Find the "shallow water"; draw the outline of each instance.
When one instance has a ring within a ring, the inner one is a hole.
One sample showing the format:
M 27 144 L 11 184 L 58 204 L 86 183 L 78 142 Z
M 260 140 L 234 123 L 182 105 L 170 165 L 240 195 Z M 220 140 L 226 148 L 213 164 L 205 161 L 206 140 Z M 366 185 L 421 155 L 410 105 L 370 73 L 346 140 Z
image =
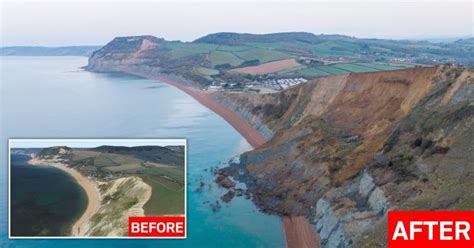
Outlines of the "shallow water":
M 170 86 L 151 80 L 115 75 L 91 73 L 78 68 L 87 64 L 87 58 L 81 57 L 1 57 L 2 66 L 1 83 L 1 160 L 0 183 L 6 187 L 0 187 L 0 247 L 50 247 L 56 244 L 67 248 L 96 246 L 107 247 L 128 247 L 132 246 L 149 247 L 163 246 L 170 247 L 213 247 L 225 245 L 231 247 L 284 247 L 283 232 L 279 218 L 260 213 L 250 201 L 241 197 L 222 207 L 218 212 L 213 213 L 210 204 L 218 199 L 224 192 L 211 183 L 213 178 L 209 171 L 210 167 L 223 166 L 229 159 L 250 148 L 248 144 L 228 123 L 184 93 Z M 33 138 L 161 138 L 188 138 L 188 216 L 188 238 L 184 240 L 13 240 L 8 240 L 7 209 L 7 138 Z M 206 186 L 202 192 L 193 192 L 201 177 L 212 187 Z
M 62 170 L 49 166 L 32 166 L 26 163 L 32 157 L 24 155 L 11 154 L 11 177 L 12 181 L 11 200 L 11 217 L 12 223 L 11 232 L 12 236 L 66 236 L 70 234 L 72 224 L 81 216 L 87 205 L 87 197 L 86 193 L 75 180 L 75 179 Z

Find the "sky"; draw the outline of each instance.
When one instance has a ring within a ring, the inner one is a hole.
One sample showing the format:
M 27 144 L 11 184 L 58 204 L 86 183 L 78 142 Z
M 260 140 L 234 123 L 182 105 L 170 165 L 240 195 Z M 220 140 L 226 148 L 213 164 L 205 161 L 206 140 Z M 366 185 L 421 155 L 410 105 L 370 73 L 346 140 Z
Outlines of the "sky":
M 125 146 L 144 146 L 148 145 L 161 146 L 173 146 L 177 145 L 184 146 L 186 145 L 186 139 L 14 139 L 10 141 L 10 148 L 40 148 L 56 146 L 66 146 L 76 148 L 85 148 L 97 147 L 102 145 Z
M 472 37 L 474 32 L 473 17 L 473 1 L 461 2 L 421 1 L 417 2 L 399 1 L 374 1 L 368 2 L 345 0 L 344 2 L 337 0 L 329 2 L 273 2 L 262 0 L 255 2 L 238 2 L 222 1 L 204 2 L 200 1 L 190 2 L 150 1 L 145 2 L 135 1 L 117 1 L 103 0 L 99 3 L 82 0 L 45 2 L 40 0 L 21 1 L 1 0 L 1 46 L 28 45 L 55 46 L 78 45 L 103 45 L 117 36 L 141 35 L 147 34 L 171 40 L 190 41 L 210 33 L 225 32 L 265 33 L 299 31 L 311 32 L 317 34 L 341 34 L 365 38 L 418 39 L 427 39 Z

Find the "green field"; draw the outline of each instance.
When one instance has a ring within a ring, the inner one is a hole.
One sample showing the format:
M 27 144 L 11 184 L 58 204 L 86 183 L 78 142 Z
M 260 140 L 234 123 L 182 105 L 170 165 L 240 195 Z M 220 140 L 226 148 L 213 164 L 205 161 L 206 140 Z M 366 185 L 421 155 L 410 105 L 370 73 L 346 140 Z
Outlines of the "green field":
M 409 67 L 406 65 L 397 65 L 378 63 L 342 63 L 340 64 L 334 64 L 330 65 L 316 66 L 312 67 L 306 66 L 302 68 L 296 68 L 283 71 L 278 73 L 279 75 L 296 76 L 301 76 L 309 78 L 313 78 L 317 77 L 335 75 L 346 74 L 354 72 L 372 72 L 386 70 L 395 70 Z
M 262 63 L 289 58 L 293 56 L 286 53 L 275 50 L 270 49 L 256 48 L 246 50 L 232 53 L 244 61 L 257 60 L 259 60 L 261 64 Z
M 245 61 L 235 55 L 231 52 L 222 51 L 218 50 L 220 51 L 212 51 L 209 56 L 209 59 L 213 67 L 217 65 L 225 64 L 229 64 L 233 66 L 236 66 L 241 64 L 241 63 Z
M 167 42 L 162 44 L 164 48 L 170 49 L 170 57 L 173 59 L 180 59 L 201 54 L 207 54 L 212 67 L 217 65 L 228 64 L 232 66 L 237 66 L 246 61 L 257 60 L 261 63 L 293 57 L 291 55 L 284 52 L 266 48 L 246 46 L 232 46 L 198 43 Z
M 358 56 L 352 51 L 359 49 L 360 46 L 356 44 L 352 44 L 347 42 L 338 41 L 340 42 L 331 41 L 327 41 L 315 45 L 312 47 L 312 51 L 313 55 L 318 56 L 339 56 L 354 57 Z
M 230 45 L 202 43 L 190 43 L 168 42 L 163 45 L 170 50 L 171 57 L 175 59 L 202 54 L 206 54 L 211 68 L 200 66 L 195 66 L 192 72 L 203 77 L 210 81 L 213 80 L 212 75 L 216 75 L 219 73 L 212 68 L 218 65 L 223 65 L 227 64 L 233 67 L 237 67 L 247 61 L 258 60 L 259 64 L 293 57 L 304 56 L 330 57 L 339 56 L 356 60 L 361 59 L 361 55 L 355 52 L 363 49 L 384 54 L 393 52 L 389 48 L 380 46 L 363 46 L 362 44 L 341 40 L 328 40 L 321 42 L 309 43 L 304 41 L 284 42 L 273 42 L 269 43 L 249 42 L 238 45 Z M 312 78 L 325 76 L 345 74 L 355 72 L 372 72 L 384 70 L 393 70 L 405 68 L 408 65 L 400 65 L 372 62 L 374 63 L 353 62 L 355 63 L 346 63 L 316 66 L 303 66 L 278 72 L 278 75 Z
M 411 66 L 406 65 L 396 64 L 392 64 L 374 63 L 358 63 L 356 64 L 368 67 L 373 68 L 380 70 L 394 70 L 406 68 Z
M 303 69 L 293 70 L 287 71 L 282 73 L 282 75 L 301 76 L 309 78 L 325 76 L 332 75 L 328 73 L 318 69 L 315 67 L 304 67 Z
M 333 67 L 347 71 L 352 72 L 364 72 L 379 71 L 379 69 L 377 69 L 370 67 L 365 66 L 357 64 L 336 64 L 331 66 L 333 66 Z
M 209 80 L 212 80 L 212 77 L 210 76 L 214 75 L 219 74 L 219 71 L 217 70 L 204 67 L 195 67 L 193 70 L 193 72 L 204 77 Z
M 171 58 L 176 59 L 182 58 L 195 55 L 198 54 L 203 54 L 208 53 L 215 50 L 218 46 L 219 45 L 210 44 L 190 43 L 170 42 L 169 42 L 162 45 L 166 48 L 171 49 L 170 54 Z
M 184 168 L 180 167 L 164 167 L 160 168 L 142 168 L 137 171 L 141 174 L 146 174 L 170 178 L 178 182 L 184 182 Z
M 248 50 L 251 48 L 248 46 L 234 46 L 220 45 L 215 49 L 218 51 L 223 51 L 236 52 Z
M 349 71 L 337 68 L 332 65 L 325 65 L 316 67 L 318 69 L 331 75 L 346 74 L 351 72 Z
M 144 205 L 145 215 L 150 216 L 162 215 L 179 214 L 184 214 L 184 200 L 185 196 L 184 191 L 184 183 L 178 183 L 168 179 L 162 177 L 150 175 L 140 175 L 144 182 L 152 187 L 152 194 L 148 202 Z
M 158 146 L 150 148 L 128 148 L 112 147 L 84 149 L 72 149 L 71 153 L 72 157 L 72 162 L 71 166 L 83 174 L 86 175 L 92 174 L 104 182 L 100 187 L 102 195 L 117 181 L 106 179 L 111 177 L 114 179 L 126 177 L 130 178 L 121 185 L 115 193 L 111 193 L 103 198 L 103 203 L 108 207 L 103 207 L 104 211 L 111 211 L 117 209 L 124 212 L 138 202 L 136 195 L 130 195 L 126 194 L 130 188 L 134 186 L 137 178 L 133 179 L 133 176 L 138 176 L 153 189 L 149 200 L 145 203 L 144 208 L 147 215 L 184 214 L 184 196 L 185 178 L 184 153 L 176 150 L 166 149 Z M 104 213 L 95 214 L 93 221 L 96 225 L 104 220 L 108 215 Z M 196 69 L 197 72 L 209 75 L 219 71 L 202 67 Z M 106 221 L 112 221 L 117 216 L 113 216 Z M 51 148 L 51 152 L 56 151 Z

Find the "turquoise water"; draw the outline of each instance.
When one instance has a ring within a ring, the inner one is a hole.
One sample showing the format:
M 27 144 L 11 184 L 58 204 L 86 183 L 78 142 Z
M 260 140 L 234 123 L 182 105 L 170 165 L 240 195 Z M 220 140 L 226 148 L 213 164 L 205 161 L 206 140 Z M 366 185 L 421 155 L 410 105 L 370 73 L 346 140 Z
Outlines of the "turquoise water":
M 1 151 L 0 190 L 0 247 L 48 247 L 55 246 L 72 248 L 77 247 L 190 247 L 284 247 L 283 232 L 279 218 L 260 213 L 250 201 L 240 196 L 214 214 L 209 203 L 218 199 L 224 192 L 214 185 L 198 193 L 193 191 L 197 186 L 201 177 L 209 184 L 213 178 L 209 171 L 210 167 L 223 166 L 229 159 L 250 148 L 247 142 L 228 124 L 221 118 L 182 92 L 170 86 L 150 80 L 106 74 L 91 73 L 78 69 L 87 63 L 87 59 L 82 57 L 2 57 L 1 90 Z M 8 240 L 7 209 L 7 138 L 32 138 L 144 138 L 188 138 L 188 238 L 184 240 Z

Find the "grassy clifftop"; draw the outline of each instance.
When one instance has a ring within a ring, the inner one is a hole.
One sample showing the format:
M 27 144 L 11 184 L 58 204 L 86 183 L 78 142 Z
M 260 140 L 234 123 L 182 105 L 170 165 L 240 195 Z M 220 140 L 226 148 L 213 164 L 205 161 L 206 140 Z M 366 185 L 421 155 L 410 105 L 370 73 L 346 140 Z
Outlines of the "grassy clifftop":
M 90 231 L 89 235 L 99 235 L 113 231 L 106 228 L 99 228 L 105 219 L 112 221 L 115 216 L 121 216 L 132 207 L 137 211 L 141 208 L 143 212 L 138 214 L 155 215 L 184 214 L 184 182 L 185 176 L 184 171 L 184 146 L 137 146 L 133 147 L 117 146 L 101 146 L 93 148 L 72 148 L 63 146 L 44 148 L 35 156 L 39 159 L 50 159 L 62 161 L 85 176 L 95 178 L 98 184 L 103 202 L 100 210 L 93 219 L 95 229 Z M 139 192 L 141 188 L 144 192 Z M 118 211 L 114 214 L 114 209 Z
M 223 33 L 211 34 L 191 42 L 169 41 L 151 36 L 118 37 L 91 55 L 87 69 L 100 72 L 133 71 L 155 76 L 161 73 L 173 74 L 192 82 L 201 87 L 206 87 L 212 83 L 233 84 L 238 88 L 256 81 L 261 83 L 268 79 L 282 79 L 303 77 L 308 79 L 354 72 L 368 72 L 400 69 L 420 64 L 429 65 L 443 63 L 451 63 L 472 65 L 473 50 L 471 42 L 460 41 L 449 43 L 433 43 L 425 41 L 404 41 L 373 39 L 362 39 L 339 35 L 318 35 L 301 32 L 289 32 L 291 33 L 255 34 Z M 275 69 L 267 63 L 278 61 L 282 63 L 288 59 L 292 59 L 293 63 Z M 259 65 L 266 65 L 257 73 L 253 73 L 249 70 L 234 70 L 240 68 L 247 68 Z

